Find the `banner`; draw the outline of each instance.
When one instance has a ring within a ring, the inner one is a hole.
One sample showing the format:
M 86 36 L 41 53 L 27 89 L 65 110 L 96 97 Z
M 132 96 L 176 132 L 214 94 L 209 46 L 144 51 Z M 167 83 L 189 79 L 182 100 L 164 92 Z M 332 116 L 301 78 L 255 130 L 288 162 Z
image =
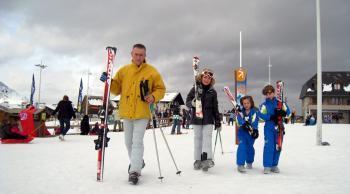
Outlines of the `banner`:
M 79 112 L 81 112 L 82 100 L 82 95 L 83 85 L 82 78 L 81 78 L 79 90 L 78 99 L 77 108 L 77 112 L 81 113 Z
M 35 90 L 35 82 L 34 75 L 33 73 L 32 80 L 31 91 L 30 100 L 30 104 L 33 105 L 34 101 L 33 101 Z

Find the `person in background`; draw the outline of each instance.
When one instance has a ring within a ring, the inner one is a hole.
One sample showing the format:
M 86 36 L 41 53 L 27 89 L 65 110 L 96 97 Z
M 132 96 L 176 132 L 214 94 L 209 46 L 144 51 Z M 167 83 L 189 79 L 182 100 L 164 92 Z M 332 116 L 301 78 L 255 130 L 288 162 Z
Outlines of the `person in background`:
M 121 121 L 119 110 L 119 103 L 116 107 L 115 111 L 114 112 L 114 125 L 113 130 L 116 131 L 124 131 L 123 127 L 123 123 Z M 118 130 L 116 130 L 116 126 L 118 125 Z
M 295 107 L 293 107 L 291 117 L 291 124 L 294 124 L 295 123 L 296 111 Z
M 81 128 L 81 135 L 88 135 L 88 134 L 90 131 L 89 117 L 88 115 L 84 115 L 82 120 L 81 123 L 80 130 Z
M 231 122 L 233 127 L 234 123 L 234 119 L 235 115 L 232 110 L 231 112 L 230 110 L 229 115 L 229 120 L 228 124 L 229 126 Z
M 58 116 L 57 117 L 60 123 L 60 127 L 61 135 L 60 133 L 59 138 L 62 142 L 63 141 L 65 136 L 70 128 L 70 122 L 72 118 L 76 119 L 76 116 L 73 109 L 72 103 L 67 95 L 64 95 L 63 98 L 58 104 L 56 108 L 53 112 L 52 115 L 54 115 L 58 112 Z
M 171 132 L 172 135 L 175 134 L 175 128 L 177 128 L 177 134 L 182 134 L 181 130 L 180 117 L 181 119 L 180 112 L 180 108 L 178 104 L 176 102 L 173 109 L 173 124 Z

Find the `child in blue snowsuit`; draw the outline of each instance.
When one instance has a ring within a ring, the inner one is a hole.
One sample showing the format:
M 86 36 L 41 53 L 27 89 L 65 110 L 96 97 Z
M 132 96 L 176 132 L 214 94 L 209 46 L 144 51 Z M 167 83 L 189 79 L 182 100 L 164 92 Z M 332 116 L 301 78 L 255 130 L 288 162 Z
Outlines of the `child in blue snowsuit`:
M 246 169 L 252 169 L 252 164 L 254 160 L 255 151 L 253 146 L 256 138 L 259 136 L 258 129 L 258 120 L 257 111 L 254 107 L 254 102 L 252 96 L 245 96 L 240 99 L 241 106 L 243 105 L 242 111 L 236 113 L 236 116 L 239 127 L 238 132 L 238 136 L 239 144 L 237 150 L 237 161 L 236 159 L 237 166 L 237 170 L 242 173 L 246 172 L 245 166 L 243 165 L 247 164 Z
M 278 163 L 281 151 L 276 149 L 277 139 L 277 116 L 287 117 L 291 115 L 290 110 L 288 106 L 284 103 L 281 111 L 277 109 L 278 100 L 275 96 L 275 90 L 273 86 L 269 85 L 264 87 L 262 93 L 266 96 L 266 100 L 260 105 L 259 116 L 261 119 L 265 121 L 264 130 L 264 138 L 265 142 L 264 147 L 263 158 L 264 174 L 268 174 L 272 172 L 279 173 Z

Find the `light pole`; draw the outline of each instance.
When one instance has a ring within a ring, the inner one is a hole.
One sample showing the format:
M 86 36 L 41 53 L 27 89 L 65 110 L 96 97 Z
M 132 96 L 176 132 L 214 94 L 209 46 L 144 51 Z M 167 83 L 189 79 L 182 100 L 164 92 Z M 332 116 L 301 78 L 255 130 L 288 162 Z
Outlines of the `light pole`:
M 316 0 L 316 9 L 317 29 L 317 128 L 316 141 L 317 145 L 323 145 L 322 138 L 322 102 L 322 92 L 323 94 L 322 87 L 322 63 L 321 59 L 322 55 L 321 50 L 321 36 L 320 17 L 320 4 L 319 0 Z
M 85 114 L 88 115 L 88 104 L 89 90 L 89 76 L 93 74 L 88 70 L 87 75 L 87 88 L 86 101 Z
M 242 68 L 242 31 L 240 31 L 240 68 Z
M 270 62 L 270 57 L 269 55 L 269 59 L 268 70 L 269 68 L 268 74 L 269 78 L 268 76 L 269 80 L 268 82 L 270 86 L 271 82 L 271 68 L 272 66 Z
M 40 68 L 39 83 L 38 99 L 38 107 L 40 104 L 40 99 L 41 85 L 41 78 L 42 70 L 47 67 L 49 67 L 47 65 L 43 65 L 42 62 L 42 60 L 40 64 L 38 64 L 34 65 Z

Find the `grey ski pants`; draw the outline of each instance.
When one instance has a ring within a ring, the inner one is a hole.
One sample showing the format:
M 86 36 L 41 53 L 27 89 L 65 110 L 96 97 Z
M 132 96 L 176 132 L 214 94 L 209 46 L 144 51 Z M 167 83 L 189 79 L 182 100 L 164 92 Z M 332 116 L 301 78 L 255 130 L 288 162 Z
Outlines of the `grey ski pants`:
M 140 119 L 134 120 L 124 119 L 124 130 L 125 144 L 127 149 L 131 167 L 130 168 L 130 172 L 136 172 L 141 173 L 143 162 L 144 147 L 143 140 L 146 128 L 149 120 L 147 119 Z
M 194 133 L 194 159 L 197 160 L 201 160 L 201 154 L 204 152 L 208 153 L 207 154 L 207 159 L 212 159 L 212 138 L 213 126 L 215 125 L 210 124 L 208 125 L 193 125 Z

